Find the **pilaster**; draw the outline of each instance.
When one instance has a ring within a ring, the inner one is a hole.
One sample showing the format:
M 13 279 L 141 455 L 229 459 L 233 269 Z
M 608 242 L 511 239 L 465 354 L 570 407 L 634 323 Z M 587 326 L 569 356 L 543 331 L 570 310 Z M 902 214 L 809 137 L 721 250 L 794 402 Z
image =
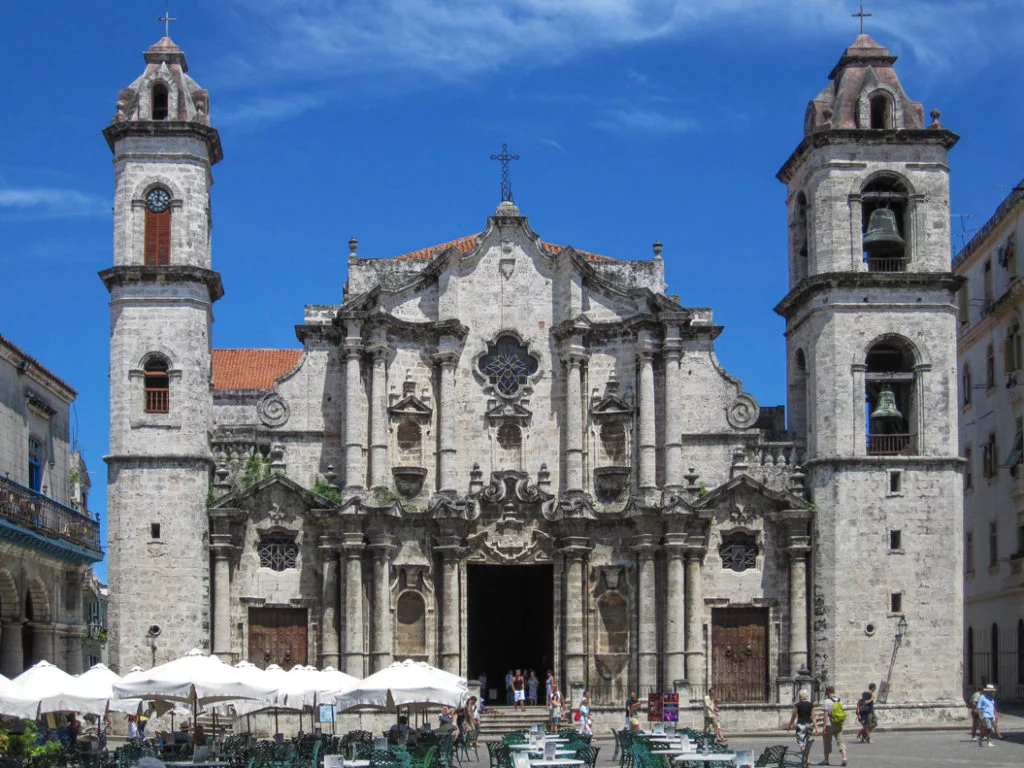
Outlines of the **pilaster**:
M 361 366 L 363 343 L 361 336 L 361 325 L 359 321 L 351 320 L 347 322 L 347 335 L 343 343 L 346 373 L 346 408 L 344 426 L 345 490 L 349 493 L 360 491 L 364 488 L 366 471 L 365 472 L 364 447 L 366 442 L 365 427 L 366 423 Z
M 589 539 L 584 537 L 569 537 L 564 539 L 560 551 L 563 557 L 565 580 L 566 608 L 563 621 L 566 665 L 565 669 L 567 692 L 586 686 L 586 629 L 585 618 L 586 606 L 584 580 L 586 572 L 585 563 L 593 547 Z
M 455 674 L 460 674 L 460 638 L 461 616 L 460 593 L 460 562 L 466 551 L 462 538 L 454 536 L 448 536 L 437 539 L 433 549 L 442 556 L 441 574 L 442 586 L 440 668 Z
M 654 356 L 656 351 L 656 346 L 650 331 L 641 331 L 637 347 L 638 382 L 639 388 L 638 445 L 638 485 L 641 490 L 656 489 L 656 460 L 657 456 L 656 433 Z
M 388 420 L 387 405 L 387 363 L 389 348 L 385 342 L 376 340 L 367 348 L 372 357 L 371 409 L 370 418 L 371 439 L 370 446 L 371 487 L 385 487 L 389 486 L 387 428 Z
M 647 534 L 634 537 L 631 547 L 637 558 L 638 650 L 638 686 L 641 690 L 650 691 L 656 690 L 658 685 L 657 632 L 657 593 L 655 557 L 658 548 L 654 536 Z
M 685 654 L 686 648 L 686 635 L 685 594 L 686 578 L 684 561 L 686 550 L 686 533 L 670 533 L 665 535 L 663 545 L 666 555 L 666 585 L 664 659 L 664 676 L 662 690 L 673 690 L 675 685 L 686 678 Z
M 391 665 L 393 658 L 393 621 L 391 607 L 391 584 L 390 561 L 397 548 L 397 539 L 391 535 L 375 535 L 370 541 L 369 547 L 373 555 L 373 590 L 374 594 L 371 665 L 374 672 Z
M 210 538 L 210 548 L 214 558 L 213 581 L 214 602 L 213 609 L 213 653 L 224 660 L 232 659 L 231 620 L 230 557 L 234 549 L 230 535 L 225 533 L 213 533 Z
M 342 534 L 341 548 L 345 561 L 346 578 L 345 583 L 345 648 L 344 652 L 345 670 L 348 674 L 360 678 L 365 676 L 363 585 L 362 570 L 362 557 L 365 547 L 362 533 L 355 532 Z
M 339 668 L 340 658 L 338 622 L 339 594 L 339 538 L 333 534 L 322 534 L 318 541 L 318 551 L 321 567 L 321 614 L 320 618 L 321 646 L 320 663 L 321 669 L 328 666 Z

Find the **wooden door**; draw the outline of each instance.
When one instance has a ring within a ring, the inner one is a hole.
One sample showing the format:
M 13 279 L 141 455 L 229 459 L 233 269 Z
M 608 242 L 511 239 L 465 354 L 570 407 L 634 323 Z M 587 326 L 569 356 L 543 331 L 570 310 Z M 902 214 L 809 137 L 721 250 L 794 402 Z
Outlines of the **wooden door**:
M 277 664 L 286 670 L 297 664 L 307 665 L 307 610 L 288 608 L 249 608 L 249 660 L 262 669 L 272 664 Z
M 724 608 L 712 610 L 712 679 L 716 692 L 716 698 L 723 703 L 766 702 L 768 698 L 768 609 L 756 608 Z

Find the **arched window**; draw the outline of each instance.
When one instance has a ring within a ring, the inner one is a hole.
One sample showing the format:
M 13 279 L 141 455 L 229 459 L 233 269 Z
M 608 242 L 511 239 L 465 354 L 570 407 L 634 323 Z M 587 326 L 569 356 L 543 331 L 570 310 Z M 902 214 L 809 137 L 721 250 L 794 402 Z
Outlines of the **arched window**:
M 995 361 L 993 345 L 991 343 L 987 346 L 986 353 L 986 387 L 990 389 L 995 386 Z
M 887 129 L 893 127 L 893 118 L 892 101 L 890 97 L 887 93 L 882 92 L 874 94 L 870 98 L 869 104 L 870 118 L 870 129 Z
M 171 196 L 169 192 L 162 187 L 155 187 L 148 192 L 145 199 L 146 210 L 145 214 L 144 265 L 170 265 L 171 231 L 171 212 L 170 208 Z
M 43 458 L 43 446 L 41 441 L 35 437 L 30 436 L 28 442 L 28 485 L 31 490 L 38 492 L 41 490 Z
M 993 684 L 998 687 L 999 683 L 999 629 L 997 623 L 992 624 L 990 639 L 991 646 L 990 655 L 991 653 L 990 674 L 988 682 Z
M 599 639 L 599 653 L 628 653 L 628 617 L 627 604 L 625 598 L 617 592 L 607 592 L 598 599 L 598 608 L 600 624 Z
M 974 637 L 973 628 L 968 626 L 966 636 L 966 676 L 968 685 L 973 685 L 975 679 L 974 656 Z
M 422 466 L 422 432 L 420 427 L 417 423 L 410 421 L 403 421 L 398 426 L 396 434 L 400 465 L 405 466 L 417 467 Z
M 917 453 L 916 438 L 917 426 L 914 417 L 915 376 L 913 351 L 908 343 L 900 337 L 890 337 L 876 343 L 869 349 L 866 359 L 865 387 L 867 438 L 867 455 L 912 455 Z
M 522 446 L 522 435 L 519 425 L 507 423 L 498 428 L 497 441 L 499 449 L 499 462 L 503 467 L 517 470 L 521 468 Z
M 145 411 L 149 413 L 169 413 L 169 377 L 167 361 L 161 357 L 150 357 L 145 364 L 144 374 Z
M 1004 368 L 1007 373 L 1019 370 L 1021 363 L 1021 334 L 1019 322 L 1014 320 L 1009 327 L 1004 344 Z
M 396 617 L 397 629 L 395 641 L 395 646 L 396 657 L 400 659 L 426 657 L 426 613 L 424 600 L 418 593 L 411 591 L 406 591 L 399 596 L 396 606 Z
M 909 189 L 901 180 L 892 176 L 883 176 L 874 179 L 862 189 L 862 224 L 864 260 L 871 272 L 900 272 L 905 271 L 912 252 L 907 229 Z
M 962 373 L 962 401 L 965 406 L 971 404 L 972 390 L 972 384 L 970 366 L 965 362 Z
M 789 405 L 789 430 L 797 438 L 805 438 L 809 431 L 809 405 L 807 401 L 807 368 L 805 352 L 799 348 L 794 355 L 794 370 L 790 382 Z
M 169 99 L 167 86 L 164 83 L 158 82 L 153 85 L 151 93 L 151 114 L 153 120 L 167 120 L 169 116 Z
M 627 457 L 626 434 L 624 425 L 620 422 L 606 422 L 600 428 L 600 439 L 607 466 L 628 466 L 629 462 Z

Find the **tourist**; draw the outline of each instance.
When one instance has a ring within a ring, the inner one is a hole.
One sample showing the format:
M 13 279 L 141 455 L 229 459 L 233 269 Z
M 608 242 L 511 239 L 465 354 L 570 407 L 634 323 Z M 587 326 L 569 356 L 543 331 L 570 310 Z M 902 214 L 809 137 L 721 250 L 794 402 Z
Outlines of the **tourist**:
M 863 692 L 857 704 L 857 716 L 861 726 L 857 736 L 857 741 L 865 743 L 871 743 L 870 734 L 877 725 L 877 719 L 874 712 L 875 696 L 876 684 L 872 682 L 868 685 L 868 690 Z
M 480 673 L 479 679 L 480 691 L 480 702 L 482 703 L 486 701 L 487 695 L 487 676 L 486 671 Z
M 995 694 L 996 690 L 994 685 L 989 683 L 984 688 L 976 703 L 980 721 L 981 734 L 978 738 L 979 747 L 988 746 L 994 746 L 990 738 L 995 728 L 995 723 L 997 716 L 996 711 Z
M 552 689 L 550 700 L 549 712 L 553 732 L 558 732 L 560 726 L 561 718 L 564 712 L 564 699 L 558 688 L 557 682 L 552 679 L 551 685 Z
M 981 728 L 980 718 L 977 707 L 977 703 L 983 691 L 980 687 L 972 695 L 968 701 L 967 706 L 971 715 L 971 739 L 976 738 Z
M 127 729 L 127 738 L 128 742 L 138 743 L 140 741 L 138 724 L 135 715 L 128 715 L 127 718 L 128 724 Z
M 579 724 L 578 731 L 581 735 L 592 736 L 592 723 L 588 693 L 584 691 L 578 711 L 579 715 Z
M 719 717 L 719 703 L 715 698 L 715 692 L 713 687 L 709 687 L 707 693 L 704 698 L 704 732 L 712 732 L 715 734 L 716 742 L 720 744 L 728 744 L 721 729 Z
M 505 694 L 506 704 L 510 705 L 514 704 L 513 683 L 514 675 L 513 670 L 510 669 L 505 676 Z
M 453 715 L 453 709 L 448 706 L 443 706 L 439 718 L 439 722 L 440 726 L 450 725 L 452 723 Z
M 639 712 L 641 705 L 635 691 L 631 691 L 625 705 L 625 728 L 631 730 L 640 731 L 640 724 Z
M 533 669 L 529 670 L 528 689 L 528 703 L 532 706 L 538 705 L 538 692 L 539 682 Z
M 553 671 L 549 669 L 546 676 L 546 706 L 550 708 L 551 703 L 552 685 L 554 681 Z
M 408 723 L 408 719 L 406 715 L 402 715 L 398 717 L 398 722 L 394 723 L 389 729 L 387 735 L 387 740 L 389 745 L 405 745 L 407 741 L 409 732 Z
M 801 763 L 807 765 L 807 751 L 809 747 L 809 738 L 812 733 L 818 733 L 814 721 L 814 708 L 809 699 L 808 691 L 800 691 L 799 699 L 794 705 L 788 728 L 793 728 L 795 723 L 795 731 L 797 743 L 802 757 Z
M 819 765 L 829 765 L 829 760 L 832 749 L 833 739 L 842 756 L 842 766 L 847 766 L 847 751 L 842 732 L 846 716 L 840 697 L 836 694 L 834 686 L 827 686 L 826 691 L 826 697 L 822 707 L 824 714 L 824 733 L 823 737 L 824 759 Z
M 515 709 L 525 711 L 525 694 L 526 682 L 521 670 L 517 668 L 514 675 L 512 684 L 514 697 L 514 705 Z

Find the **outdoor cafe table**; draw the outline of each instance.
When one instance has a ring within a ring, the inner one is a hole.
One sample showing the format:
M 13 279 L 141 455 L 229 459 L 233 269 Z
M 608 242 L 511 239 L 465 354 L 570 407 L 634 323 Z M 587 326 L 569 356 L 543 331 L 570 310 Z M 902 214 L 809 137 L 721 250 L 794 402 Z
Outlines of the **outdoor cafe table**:
M 698 762 L 706 763 L 715 762 L 730 762 L 735 764 L 736 760 L 736 751 L 731 752 L 717 753 L 688 752 L 675 757 L 674 761 L 677 765 L 685 763 Z
M 190 760 L 186 761 L 164 761 L 163 764 L 169 767 L 179 767 L 190 766 L 193 768 L 223 768 L 231 764 L 226 761 L 219 761 L 213 760 L 209 761 L 193 762 Z
M 568 758 L 556 758 L 554 759 L 547 759 L 531 760 L 530 765 L 536 768 L 552 768 L 556 766 L 579 766 L 584 764 L 584 760 Z
M 523 744 L 518 744 L 508 745 L 511 750 L 522 751 L 526 751 L 530 753 L 542 754 L 544 750 L 543 745 L 533 745 L 525 743 Z M 566 756 L 575 754 L 575 750 L 569 749 L 556 749 L 556 755 Z

